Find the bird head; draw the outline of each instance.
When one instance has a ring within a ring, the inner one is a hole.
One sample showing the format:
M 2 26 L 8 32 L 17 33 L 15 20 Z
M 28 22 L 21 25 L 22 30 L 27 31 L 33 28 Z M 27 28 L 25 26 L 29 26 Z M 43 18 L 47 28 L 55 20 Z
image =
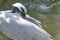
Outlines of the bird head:
M 27 10 L 23 4 L 20 3 L 16 3 L 12 5 L 13 7 L 12 13 L 14 13 L 18 11 L 19 12 L 20 12 L 23 18 L 26 16 L 27 12 Z

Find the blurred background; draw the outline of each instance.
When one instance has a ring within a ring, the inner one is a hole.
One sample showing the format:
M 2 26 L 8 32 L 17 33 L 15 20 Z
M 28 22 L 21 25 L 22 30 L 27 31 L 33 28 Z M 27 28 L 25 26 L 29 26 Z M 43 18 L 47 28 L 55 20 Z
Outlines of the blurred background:
M 28 13 L 27 14 L 33 17 L 42 22 L 41 25 L 43 26 L 43 30 L 44 28 L 48 33 L 52 35 L 54 40 L 60 40 L 60 0 L 0 0 L 0 11 L 3 10 L 11 10 L 12 8 L 12 4 L 18 2 L 19 2 L 26 6 Z M 0 33 L 0 40 L 14 40 L 7 37 L 1 32 Z

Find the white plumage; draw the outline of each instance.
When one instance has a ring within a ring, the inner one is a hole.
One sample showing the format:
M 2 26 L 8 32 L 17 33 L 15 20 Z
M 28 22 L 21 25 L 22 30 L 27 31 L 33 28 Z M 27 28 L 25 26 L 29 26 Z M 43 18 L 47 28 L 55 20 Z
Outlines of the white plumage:
M 14 40 L 53 40 L 49 34 L 41 28 L 38 28 L 40 27 L 35 24 L 25 19 L 20 15 L 17 13 L 13 13 L 4 11 L 0 11 L 0 29 L 2 33 L 8 37 L 13 39 Z
M 50 36 L 51 38 L 51 36 L 41 28 L 40 28 L 36 25 L 22 18 L 19 14 L 15 13 L 16 14 L 5 12 L 6 13 L 2 13 L 5 11 L 1 11 L 0 14 L 1 15 L 3 16 L 0 16 L 0 21 L 1 21 L 0 25 L 0 29 L 3 33 L 4 34 L 8 37 L 9 37 L 15 40 L 15 39 L 18 40 L 51 40 Z M 9 21 L 8 19 L 9 22 L 7 22 L 6 18 L 7 19 L 8 17 Z

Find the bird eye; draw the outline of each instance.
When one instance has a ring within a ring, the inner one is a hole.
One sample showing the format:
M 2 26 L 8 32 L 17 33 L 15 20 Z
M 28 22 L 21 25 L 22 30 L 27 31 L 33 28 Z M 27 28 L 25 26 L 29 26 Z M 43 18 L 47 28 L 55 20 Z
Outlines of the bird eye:
M 21 7 L 22 12 L 24 15 L 25 12 L 23 8 Z

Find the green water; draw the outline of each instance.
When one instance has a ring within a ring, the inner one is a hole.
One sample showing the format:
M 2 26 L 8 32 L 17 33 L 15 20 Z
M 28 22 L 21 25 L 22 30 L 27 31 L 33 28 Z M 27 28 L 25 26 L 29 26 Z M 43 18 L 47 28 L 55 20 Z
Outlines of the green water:
M 30 8 L 29 5 L 24 4 L 25 3 L 29 3 L 29 1 L 33 3 L 33 6 L 35 4 L 39 4 L 38 1 L 34 0 L 25 0 L 27 1 L 23 0 L 15 0 L 17 1 L 13 0 L 14 1 L 10 0 L 1 0 L 3 1 L 0 0 L 0 10 L 7 10 L 12 8 L 12 6 L 11 5 L 16 2 L 20 2 L 23 3 L 26 7 L 28 10 L 28 14 L 33 17 L 37 19 L 42 22 L 41 24 L 46 31 L 52 35 L 54 40 L 60 40 L 60 4 L 57 4 L 53 6 L 51 11 L 49 12 L 45 12 L 47 11 L 41 12 L 39 9 L 39 11 L 35 9 Z M 50 3 L 49 5 L 53 5 L 52 4 L 59 1 L 60 0 L 44 0 L 46 1 L 43 0 L 43 3 L 47 3 L 45 4 Z M 3 34 L 0 32 L 0 40 L 13 40 L 7 37 Z M 30 5 L 32 5 L 31 3 Z

